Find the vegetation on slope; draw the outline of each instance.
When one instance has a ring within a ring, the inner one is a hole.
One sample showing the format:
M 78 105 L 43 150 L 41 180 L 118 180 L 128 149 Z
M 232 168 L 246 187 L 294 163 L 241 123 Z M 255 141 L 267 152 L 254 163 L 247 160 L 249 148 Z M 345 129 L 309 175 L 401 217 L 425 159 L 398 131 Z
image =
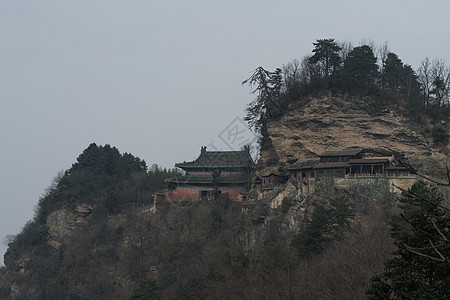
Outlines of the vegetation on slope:
M 267 130 L 267 123 L 281 116 L 287 111 L 291 103 L 308 103 L 308 96 L 324 92 L 360 94 L 372 95 L 373 101 L 372 105 L 382 108 L 394 106 L 403 111 L 416 121 L 420 121 L 424 114 L 431 115 L 433 120 L 446 119 L 450 111 L 450 67 L 441 59 L 424 59 L 416 72 L 410 65 L 403 62 L 396 53 L 390 51 L 386 43 L 378 48 L 371 42 L 362 42 L 360 46 L 353 47 L 351 43 L 334 41 L 334 39 L 319 39 L 314 44 L 313 54 L 305 56 L 301 61 L 295 60 L 273 71 L 269 71 L 259 66 L 243 84 L 249 84 L 252 88 L 251 93 L 256 94 L 256 98 L 248 105 L 245 119 L 248 123 L 261 137 L 260 142 L 262 148 L 269 147 L 270 141 Z M 448 133 L 435 132 L 435 142 L 448 143 Z M 439 127 L 438 122 L 434 126 Z
M 117 148 L 108 145 L 98 146 L 93 143 L 80 155 L 70 169 L 57 175 L 36 206 L 34 218 L 26 224 L 18 235 L 7 237 L 8 249 L 4 256 L 4 263 L 9 270 L 15 271 L 26 270 L 23 280 L 39 287 L 39 292 L 30 287 L 29 293 L 44 299 L 52 293 L 63 293 L 67 292 L 63 269 L 75 267 L 66 260 L 67 250 L 64 246 L 71 245 L 80 251 L 80 258 L 85 251 L 82 247 L 90 247 L 100 241 L 106 241 L 109 236 L 115 236 L 115 233 L 109 232 L 105 226 L 108 218 L 133 207 L 137 207 L 150 203 L 152 193 L 163 188 L 165 184 L 164 179 L 175 175 L 176 171 L 162 169 L 155 165 L 147 172 L 147 167 L 144 161 L 128 153 L 120 154 Z M 73 236 L 74 240 L 63 244 L 62 248 L 56 249 L 48 243 L 50 237 L 47 219 L 51 213 L 61 209 L 73 210 L 77 204 L 83 203 L 92 207 L 92 214 L 84 228 Z M 76 239 L 82 237 L 86 238 L 78 244 Z M 94 268 L 93 264 L 88 267 Z
M 6 268 L 0 271 L 1 278 L 10 284 L 1 283 L 1 292 L 22 299 L 155 299 L 288 298 L 321 294 L 324 288 L 334 295 L 363 295 L 370 277 L 381 271 L 382 262 L 391 248 L 387 233 L 380 225 L 381 221 L 372 216 L 359 213 L 358 221 L 353 221 L 357 196 L 353 199 L 336 194 L 331 196 L 317 196 L 323 201 L 312 206 L 303 226 L 308 229 L 303 233 L 290 230 L 285 226 L 301 204 L 294 200 L 282 208 L 264 210 L 262 223 L 252 217 L 260 205 L 234 202 L 222 195 L 211 201 L 159 203 L 155 215 L 141 206 L 151 202 L 151 195 L 172 172 L 154 167 L 148 172 L 143 161 L 129 154 L 121 154 L 114 147 L 91 144 L 80 156 L 70 170 L 57 179 L 45 197 L 40 200 L 35 217 L 20 234 L 11 239 L 5 258 Z M 93 206 L 92 214 L 56 247 L 50 243 L 46 218 L 53 212 L 63 209 L 71 209 L 81 201 Z M 369 272 L 361 260 L 376 266 Z M 345 278 L 348 285 L 343 286 L 332 283 Z M 373 206 L 374 211 L 382 213 L 381 207 Z M 322 278 L 326 281 L 311 281 L 311 278 Z M 350 274 L 344 265 L 353 268 Z M 368 261 L 367 255 L 376 259 Z M 362 228 L 361 217 L 366 225 Z
M 385 271 L 379 276 L 374 277 L 368 293 L 371 299 L 449 299 L 450 292 L 450 209 L 446 206 L 443 195 L 439 192 L 436 186 L 430 186 L 422 180 L 411 187 L 408 191 L 404 191 L 403 196 L 399 199 L 402 209 L 402 214 L 393 217 L 391 223 L 391 231 L 398 249 L 393 252 L 395 256 L 386 262 Z
M 164 170 L 155 165 L 148 170 L 144 161 L 130 154 L 122 154 L 114 147 L 91 144 L 78 158 L 70 169 L 58 175 L 39 202 L 34 219 L 26 224 L 20 234 L 8 238 L 8 250 L 4 258 L 6 267 L 0 270 L 0 297 L 10 296 L 20 299 L 218 299 L 226 298 L 273 299 L 341 299 L 345 298 L 362 299 L 373 275 L 383 274 L 374 278 L 370 292 L 373 297 L 402 298 L 404 291 L 398 289 L 405 283 L 424 288 L 414 295 L 423 295 L 431 289 L 423 283 L 433 275 L 433 296 L 447 295 L 439 292 L 448 285 L 441 275 L 448 274 L 448 247 L 441 251 L 445 259 L 442 265 L 434 266 L 421 255 L 401 247 L 402 243 L 421 251 L 430 235 L 434 235 L 433 246 L 444 236 L 448 242 L 448 213 L 432 215 L 437 211 L 424 210 L 423 203 L 411 204 L 405 214 L 408 221 L 426 235 L 422 236 L 403 228 L 394 235 L 399 247 L 383 272 L 383 263 L 395 249 L 384 222 L 394 209 L 390 202 L 372 203 L 358 193 L 342 195 L 335 190 L 312 196 L 317 198 L 304 214 L 300 202 L 287 197 L 279 209 L 270 209 L 267 202 L 239 204 L 222 195 L 211 201 L 158 203 L 157 213 L 151 214 L 148 209 L 154 192 L 165 188 L 164 179 L 174 176 L 175 170 Z M 307 102 L 308 95 L 324 92 L 371 94 L 375 105 L 397 105 L 414 117 L 420 116 L 421 111 L 445 116 L 449 113 L 449 70 L 440 60 L 424 60 L 417 72 L 404 63 L 384 45 L 377 49 L 369 43 L 356 47 L 325 38 L 314 43 L 313 55 L 305 57 L 302 62 L 295 61 L 272 72 L 260 68 L 247 80 L 257 97 L 248 107 L 246 120 L 262 136 L 261 143 L 263 147 L 269 143 L 267 124 L 283 115 L 291 103 Z M 74 210 L 80 203 L 92 207 L 92 212 L 57 246 L 51 243 L 48 221 L 50 215 L 59 210 Z M 436 143 L 448 143 L 448 132 L 435 125 L 432 133 Z M 300 230 L 290 228 L 289 223 L 298 214 L 305 215 Z M 447 223 L 437 225 L 443 232 L 439 233 L 430 221 L 429 214 Z M 421 282 L 404 281 L 403 270 L 415 275 Z M 421 197 L 426 199 L 432 192 L 423 187 Z M 418 262 L 419 269 L 406 263 L 411 261 Z
M 383 272 L 383 265 L 394 249 L 385 221 L 395 208 L 390 200 L 378 202 L 367 199 L 365 195 L 341 191 L 330 187 L 300 201 L 287 197 L 278 209 L 270 209 L 267 202 L 251 203 L 237 203 L 222 195 L 211 201 L 159 202 L 156 214 L 143 209 L 141 203 L 149 203 L 151 194 L 172 171 L 165 171 L 155 167 L 149 173 L 140 159 L 127 159 L 130 165 L 110 174 L 93 166 L 99 164 L 79 164 L 82 158 L 60 179 L 58 184 L 42 199 L 35 219 L 26 226 L 23 232 L 11 240 L 5 260 L 7 267 L 0 271 L 0 291 L 4 296 L 10 294 L 19 299 L 212 299 L 235 298 L 262 299 L 291 299 L 300 298 L 321 299 L 364 298 L 372 277 Z M 76 203 L 71 196 L 80 196 L 93 205 L 93 212 L 86 218 L 86 222 L 63 241 L 61 247 L 53 247 L 48 242 L 48 231 L 39 231 L 44 224 L 42 215 Z M 397 278 L 390 278 L 388 274 L 403 274 L 403 264 L 389 263 L 390 269 L 381 277 L 374 280 L 374 286 L 383 288 L 379 293 L 394 290 Z M 413 209 L 404 214 L 410 223 L 431 221 L 415 213 L 414 209 L 425 209 L 423 205 L 411 203 L 414 199 L 409 198 L 407 204 Z M 76 186 L 69 183 L 76 176 L 74 170 L 89 172 L 91 183 L 88 193 L 83 190 L 87 182 Z M 306 202 L 310 204 L 299 232 L 289 227 L 291 220 L 298 217 Z M 412 247 L 423 247 L 424 237 L 416 244 L 415 238 L 401 236 L 407 229 L 396 230 L 396 236 Z M 103 160 L 113 148 L 92 146 L 83 153 L 102 153 L 99 165 L 105 165 Z M 119 166 L 124 155 L 118 155 L 113 165 Z M 440 204 L 437 194 L 430 194 L 430 200 Z M 428 223 L 428 229 L 438 239 L 440 234 L 433 232 L 432 223 Z M 403 249 L 393 254 L 412 256 Z M 105 196 L 113 200 L 113 204 L 105 205 Z M 68 202 L 54 198 L 62 193 Z M 442 264 L 439 274 L 448 274 Z M 435 224 L 447 226 L 443 218 Z M 422 186 L 423 195 L 428 198 L 427 189 Z M 40 232 L 35 239 L 30 239 L 36 232 Z M 443 231 L 448 234 L 447 227 L 440 227 Z

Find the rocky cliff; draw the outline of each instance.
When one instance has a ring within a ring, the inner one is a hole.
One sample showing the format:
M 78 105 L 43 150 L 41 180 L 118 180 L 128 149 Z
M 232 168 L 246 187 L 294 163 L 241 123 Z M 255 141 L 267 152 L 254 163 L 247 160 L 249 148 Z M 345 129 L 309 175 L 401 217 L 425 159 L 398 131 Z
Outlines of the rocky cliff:
M 449 146 L 434 145 L 430 134 L 432 126 L 425 118 L 420 126 L 408 118 L 404 112 L 394 107 L 381 108 L 372 97 L 335 95 L 311 96 L 306 105 L 297 103 L 291 104 L 288 111 L 279 119 L 270 123 L 268 130 L 273 147 L 261 151 L 261 157 L 258 164 L 261 173 L 266 173 L 295 162 L 307 159 L 316 158 L 318 154 L 330 149 L 343 149 L 349 147 L 362 147 L 366 153 L 372 153 L 376 155 L 394 155 L 398 157 L 406 158 L 414 167 L 427 174 L 436 175 L 436 170 L 444 171 L 445 165 L 449 165 Z M 440 124 L 448 127 L 449 119 L 445 120 L 438 120 Z
M 342 185 L 330 178 L 314 183 L 291 180 L 286 184 L 264 191 L 250 191 L 252 201 L 237 203 L 221 196 L 215 201 L 160 202 L 156 213 L 151 212 L 151 195 L 160 184 L 153 186 L 148 172 L 108 174 L 92 167 L 92 159 L 109 171 L 110 163 L 104 164 L 103 156 L 109 157 L 110 148 L 91 146 L 77 159 L 80 163 L 63 177 L 56 189 L 41 201 L 40 213 L 9 246 L 6 267 L 0 269 L 0 296 L 9 294 L 9 299 L 134 299 L 158 298 L 169 299 L 293 298 L 327 299 L 321 292 L 328 289 L 335 299 L 353 295 L 352 299 L 363 299 L 370 277 L 380 272 L 393 246 L 385 223 L 386 213 L 396 208 L 391 200 L 395 197 L 382 178 L 369 179 L 363 183 Z M 422 172 L 440 177 L 445 165 L 449 165 L 449 146 L 434 145 L 430 136 L 432 123 L 425 119 L 420 125 L 409 120 L 405 113 L 393 107 L 380 108 L 372 98 L 360 96 L 345 97 L 328 94 L 320 97 L 311 97 L 306 104 L 294 103 L 281 118 L 270 123 L 268 129 L 271 146 L 263 149 L 258 165 L 258 173 L 268 173 L 302 160 L 314 158 L 325 150 L 359 147 L 376 156 L 392 155 L 408 159 L 411 164 Z M 302 232 L 314 233 L 312 223 L 326 231 L 323 241 L 306 240 L 305 244 L 318 244 L 321 255 L 310 257 L 300 255 Z M 130 164 L 126 156 L 116 158 L 122 167 Z M 351 212 L 341 225 L 337 222 L 343 211 Z M 436 120 L 440 125 L 448 126 L 448 120 Z

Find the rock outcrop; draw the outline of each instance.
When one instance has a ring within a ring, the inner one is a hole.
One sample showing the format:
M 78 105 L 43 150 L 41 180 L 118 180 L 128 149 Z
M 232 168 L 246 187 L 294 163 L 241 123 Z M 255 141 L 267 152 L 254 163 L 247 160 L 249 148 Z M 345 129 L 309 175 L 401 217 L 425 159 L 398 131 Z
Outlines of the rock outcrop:
M 54 248 L 59 248 L 63 240 L 68 237 L 79 227 L 86 222 L 86 218 L 92 213 L 93 209 L 91 205 L 85 204 L 77 204 L 74 210 L 70 210 L 63 208 L 52 212 L 48 215 L 46 224 L 47 223 L 49 235 L 49 239 L 48 243 Z
M 392 109 L 381 109 L 371 104 L 374 100 L 368 97 L 349 97 L 329 95 L 311 98 L 307 105 L 291 104 L 290 109 L 279 119 L 270 123 L 268 129 L 273 148 L 261 151 L 261 158 L 258 163 L 261 173 L 268 173 L 275 170 L 280 166 L 286 166 L 296 161 L 316 158 L 318 154 L 330 149 L 343 149 L 349 147 L 359 147 L 364 149 L 367 154 L 371 152 L 375 155 L 393 155 L 408 159 L 413 166 L 426 174 L 439 175 L 434 173 L 439 169 L 443 170 L 449 163 L 449 148 L 442 149 L 435 146 L 426 128 L 417 126 L 407 118 L 403 112 Z

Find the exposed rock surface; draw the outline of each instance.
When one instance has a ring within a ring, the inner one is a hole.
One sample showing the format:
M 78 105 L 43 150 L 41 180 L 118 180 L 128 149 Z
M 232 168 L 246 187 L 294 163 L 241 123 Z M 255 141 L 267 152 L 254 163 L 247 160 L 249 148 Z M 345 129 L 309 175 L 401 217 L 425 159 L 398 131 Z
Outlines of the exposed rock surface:
M 61 241 L 72 234 L 73 230 L 77 229 L 80 225 L 85 223 L 86 217 L 90 215 L 93 209 L 92 206 L 85 204 L 79 204 L 71 211 L 65 208 L 61 209 L 51 212 L 47 218 L 47 222 L 48 230 L 50 235 L 49 244 L 55 248 L 59 248 Z
M 329 96 L 313 97 L 306 106 L 292 104 L 288 112 L 278 120 L 271 122 L 268 129 L 274 149 L 262 150 L 259 163 L 260 171 L 266 173 L 273 171 L 278 167 L 277 163 L 282 166 L 286 166 L 298 160 L 316 158 L 318 154 L 330 149 L 341 149 L 349 147 L 362 147 L 366 152 L 371 152 L 375 155 L 393 155 L 407 159 L 414 167 L 427 174 L 434 174 L 435 170 L 449 164 L 448 147 L 444 149 L 433 146 L 430 134 L 425 132 L 425 128 L 416 126 L 401 112 L 390 109 L 381 109 L 371 105 L 371 99 L 362 97 Z
M 128 299 L 143 278 L 160 278 L 169 282 L 174 270 L 191 261 L 197 264 L 189 272 L 203 273 L 195 268 L 204 265 L 214 266 L 203 262 L 223 251 L 223 242 L 215 237 L 217 228 L 230 226 L 223 240 L 232 241 L 228 260 L 247 263 L 233 247 L 241 243 L 241 250 L 258 252 L 275 235 L 285 234 L 287 242 L 305 226 L 318 204 L 329 208 L 336 197 L 349 197 L 351 209 L 356 212 L 352 221 L 354 225 L 365 225 L 365 219 L 373 218 L 382 204 L 395 197 L 383 178 L 372 178 L 361 182 L 349 181 L 345 189 L 341 187 L 339 180 L 325 179 L 313 184 L 307 181 L 291 180 L 285 185 L 277 187 L 265 193 L 253 190 L 249 194 L 259 201 L 242 203 L 243 218 L 220 206 L 215 207 L 208 203 L 189 203 L 186 207 L 175 204 L 152 213 L 149 208 L 129 210 L 103 218 L 102 224 L 92 215 L 93 207 L 86 204 L 79 204 L 69 209 L 66 205 L 48 214 L 46 221 L 49 233 L 47 242 L 53 249 L 45 249 L 47 255 L 30 250 L 19 254 L 15 268 L 0 270 L 0 288 L 3 279 L 13 298 L 20 293 L 30 295 L 41 288 L 42 282 L 33 278 L 33 262 L 44 259 L 56 266 L 66 263 L 58 272 L 65 274 L 65 278 L 58 275 L 51 277 L 56 282 L 66 280 L 63 292 L 69 291 L 80 298 L 92 298 L 100 290 L 114 289 L 112 299 Z M 372 100 L 361 97 L 348 98 L 328 96 L 314 98 L 305 106 L 291 105 L 290 110 L 280 119 L 269 124 L 269 131 L 272 147 L 264 150 L 258 163 L 259 172 L 267 173 L 300 160 L 315 158 L 325 150 L 352 147 L 360 147 L 376 156 L 394 156 L 407 158 L 414 167 L 429 174 L 438 175 L 434 171 L 449 164 L 448 148 L 438 147 L 432 144 L 430 135 L 425 128 L 417 128 L 403 114 L 392 109 L 378 109 L 370 104 Z M 217 252 L 201 247 L 208 239 L 214 242 L 208 246 L 221 245 Z M 192 253 L 208 254 L 197 262 Z M 439 124 L 448 126 L 449 122 L 437 120 Z M 238 232 L 235 237 L 229 232 Z

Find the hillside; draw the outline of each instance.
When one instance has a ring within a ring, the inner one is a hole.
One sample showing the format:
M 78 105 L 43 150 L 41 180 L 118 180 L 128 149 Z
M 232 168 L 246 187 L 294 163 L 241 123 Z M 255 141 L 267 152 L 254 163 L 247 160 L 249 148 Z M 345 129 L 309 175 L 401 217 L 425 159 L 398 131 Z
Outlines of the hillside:
M 291 104 L 282 117 L 270 122 L 268 130 L 272 147 L 263 149 L 258 163 L 261 173 L 267 173 L 281 166 L 287 166 L 299 160 L 317 158 L 318 154 L 330 149 L 343 149 L 349 147 L 359 147 L 374 155 L 392 155 L 406 159 L 416 168 L 426 174 L 442 176 L 446 165 L 449 165 L 449 146 L 435 145 L 431 136 L 431 131 L 436 121 L 449 126 L 450 118 L 432 121 L 425 116 L 421 123 L 412 120 L 408 117 L 406 112 L 397 106 L 381 103 L 376 97 L 338 94 L 334 95 L 330 93 L 320 96 L 309 96 L 306 104 L 298 102 Z
M 21 233 L 10 240 L 4 268 L 0 269 L 0 293 L 8 299 L 294 299 L 363 299 L 372 276 L 380 273 L 394 246 L 385 221 L 398 210 L 393 192 L 373 189 L 346 189 L 335 185 L 332 180 L 322 180 L 309 195 L 301 194 L 293 183 L 275 188 L 256 199 L 257 190 L 249 191 L 250 201 L 239 203 L 222 196 L 214 200 L 159 202 L 155 214 L 151 195 L 164 187 L 164 180 L 174 174 L 174 170 L 147 169 L 145 162 L 129 154 L 120 154 L 116 148 L 91 144 L 77 159 L 71 169 L 60 175 L 39 203 L 35 218 L 26 225 Z M 401 111 L 392 106 L 381 110 L 375 103 L 380 100 L 367 96 L 347 96 L 326 94 L 322 96 L 310 96 L 306 104 L 291 103 L 288 112 L 269 123 L 268 130 L 271 146 L 262 149 L 257 174 L 279 169 L 298 161 L 315 157 L 324 150 L 358 146 L 375 155 L 393 155 L 406 159 L 420 171 L 439 178 L 445 165 L 449 163 L 448 146 L 433 144 L 427 119 L 415 124 Z

